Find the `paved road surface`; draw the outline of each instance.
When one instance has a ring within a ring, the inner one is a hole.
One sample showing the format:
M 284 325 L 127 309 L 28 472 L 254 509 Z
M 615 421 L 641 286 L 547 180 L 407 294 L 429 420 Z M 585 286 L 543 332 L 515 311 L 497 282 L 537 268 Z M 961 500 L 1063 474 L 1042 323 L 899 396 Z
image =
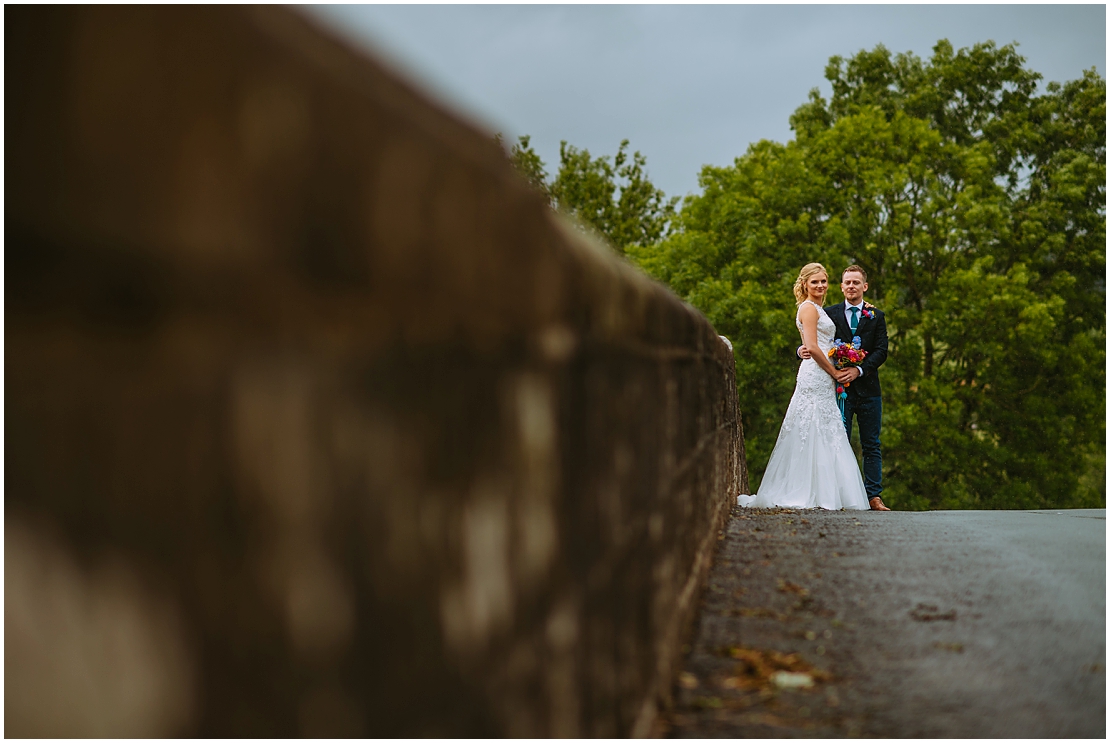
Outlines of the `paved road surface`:
M 761 511 L 735 509 L 725 530 L 679 683 L 667 733 L 675 737 L 1106 737 L 1105 643 L 1105 510 L 896 512 Z M 789 683 L 811 680 L 813 688 L 791 689 Z

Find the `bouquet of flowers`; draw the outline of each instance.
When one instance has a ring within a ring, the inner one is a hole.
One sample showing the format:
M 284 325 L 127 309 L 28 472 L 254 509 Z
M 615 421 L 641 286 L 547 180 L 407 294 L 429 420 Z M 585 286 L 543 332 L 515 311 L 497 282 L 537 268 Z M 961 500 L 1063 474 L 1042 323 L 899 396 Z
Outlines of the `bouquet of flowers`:
M 834 340 L 833 345 L 828 352 L 828 356 L 836 369 L 840 370 L 857 365 L 866 357 L 867 353 L 861 347 L 861 340 L 859 336 L 854 336 L 851 344 L 845 343 L 839 338 Z M 846 389 L 850 383 L 837 384 L 836 392 L 838 404 L 843 418 L 845 401 L 847 397 Z

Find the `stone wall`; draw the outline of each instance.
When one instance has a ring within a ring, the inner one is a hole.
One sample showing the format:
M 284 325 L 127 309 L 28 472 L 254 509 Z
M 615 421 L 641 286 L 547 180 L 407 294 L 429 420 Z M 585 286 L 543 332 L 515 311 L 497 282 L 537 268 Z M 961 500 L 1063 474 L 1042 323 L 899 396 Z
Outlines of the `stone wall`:
M 518 179 L 489 135 L 445 111 L 381 65 L 335 40 L 289 10 L 257 7 L 13 7 L 5 8 L 6 125 L 5 722 L 11 736 L 617 736 L 649 734 L 658 704 L 667 704 L 672 670 L 729 502 L 747 487 L 732 356 L 705 318 L 556 216 Z

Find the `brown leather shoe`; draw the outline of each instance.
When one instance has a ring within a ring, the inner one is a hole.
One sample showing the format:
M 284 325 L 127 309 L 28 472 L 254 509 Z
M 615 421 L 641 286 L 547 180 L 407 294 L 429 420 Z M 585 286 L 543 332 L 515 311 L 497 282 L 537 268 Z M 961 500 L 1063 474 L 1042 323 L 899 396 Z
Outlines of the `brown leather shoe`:
M 884 505 L 880 497 L 874 497 L 869 500 L 871 510 L 886 511 L 890 511 L 891 509 Z

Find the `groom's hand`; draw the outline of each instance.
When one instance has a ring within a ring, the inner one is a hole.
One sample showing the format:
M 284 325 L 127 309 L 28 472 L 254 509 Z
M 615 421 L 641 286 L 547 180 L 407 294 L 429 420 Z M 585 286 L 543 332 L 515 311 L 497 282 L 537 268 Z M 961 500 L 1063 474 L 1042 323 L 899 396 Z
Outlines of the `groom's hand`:
M 807 347 L 803 345 L 804 346 L 800 346 L 796 353 L 799 358 L 804 359 L 802 360 L 811 358 L 811 354 Z
M 861 376 L 861 372 L 858 367 L 848 367 L 840 371 L 836 376 L 837 381 L 842 384 L 849 383 L 856 380 Z

